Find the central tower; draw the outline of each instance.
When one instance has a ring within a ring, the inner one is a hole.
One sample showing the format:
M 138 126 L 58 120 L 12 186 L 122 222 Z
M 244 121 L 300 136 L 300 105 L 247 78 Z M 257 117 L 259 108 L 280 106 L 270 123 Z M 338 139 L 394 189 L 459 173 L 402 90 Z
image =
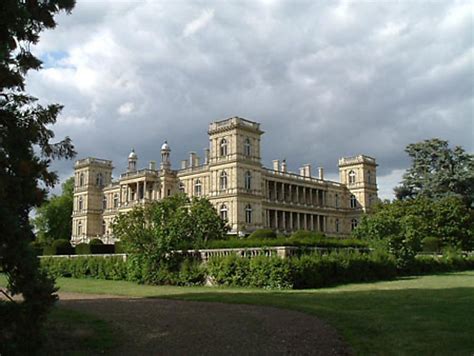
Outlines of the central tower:
M 208 131 L 210 143 L 209 168 L 211 175 L 211 181 L 210 198 L 222 218 L 226 219 L 231 227 L 231 233 L 247 233 L 263 226 L 261 160 L 260 142 L 263 131 L 259 130 L 261 124 L 237 117 L 233 117 L 228 119 L 211 123 Z

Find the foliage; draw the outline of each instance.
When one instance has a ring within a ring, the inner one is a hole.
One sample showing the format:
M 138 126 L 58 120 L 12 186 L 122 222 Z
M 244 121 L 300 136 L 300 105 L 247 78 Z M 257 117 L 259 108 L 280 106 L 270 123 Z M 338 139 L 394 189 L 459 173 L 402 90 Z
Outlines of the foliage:
M 127 213 L 119 215 L 115 221 L 113 227 L 114 234 L 122 243 L 126 251 L 132 255 L 133 262 L 130 268 L 135 268 L 134 274 L 138 281 L 146 283 L 162 283 L 168 279 L 166 271 L 172 270 L 176 265 L 172 251 L 185 247 L 191 246 L 197 248 L 211 239 L 223 238 L 228 229 L 211 204 L 204 198 L 197 198 L 190 201 L 184 194 L 178 194 L 153 203 L 143 207 L 137 207 Z
M 80 243 L 75 246 L 75 253 L 79 255 L 91 254 L 89 253 L 91 253 L 90 249 L 90 245 L 86 243 Z
M 42 30 L 54 28 L 56 24 L 54 18 L 57 13 L 64 10 L 68 12 L 74 7 L 74 0 L 28 1 L 6 0 L 0 2 L 0 185 L 0 269 L 6 273 L 8 280 L 8 289 L 13 294 L 22 294 L 23 298 L 22 306 L 10 306 L 14 311 L 1 321 L 8 323 L 8 328 L 0 328 L 0 354 L 21 353 L 28 353 L 36 348 L 41 339 L 41 327 L 48 311 L 55 301 L 53 281 L 39 271 L 36 257 L 29 244 L 34 238 L 29 220 L 29 214 L 32 208 L 40 206 L 44 201 L 47 188 L 57 183 L 57 175 L 49 171 L 50 160 L 60 158 L 70 158 L 75 154 L 69 138 L 55 144 L 49 142 L 55 136 L 49 126 L 54 124 L 61 109 L 60 105 L 54 104 L 44 107 L 35 103 L 36 99 L 24 93 L 24 77 L 30 69 L 40 69 L 42 62 L 31 53 L 30 48 L 39 41 L 39 35 Z M 16 330 L 12 334 L 7 330 Z
M 447 141 L 441 140 L 436 138 L 408 145 L 405 150 L 412 159 L 412 165 L 404 174 L 401 186 L 395 188 L 395 194 L 398 199 L 410 199 L 421 196 L 436 199 L 448 196 L 456 196 L 462 199 L 468 208 L 474 206 L 474 155 L 466 153 L 464 149 L 458 146 L 453 149 L 449 148 Z
M 37 231 L 36 234 L 39 241 L 50 246 L 54 240 L 61 239 L 70 239 L 72 231 L 72 218 L 73 200 L 74 178 L 73 176 L 64 182 L 62 186 L 62 194 L 59 196 L 53 196 L 42 204 L 36 211 L 36 215 L 33 221 L 33 223 Z
M 437 200 L 433 200 L 423 197 L 402 201 L 380 204 L 373 214 L 364 216 L 361 222 L 353 233 L 356 238 L 370 241 L 372 247 L 378 248 L 389 251 L 396 259 L 398 268 L 405 268 L 414 261 L 415 255 L 421 250 L 422 240 L 428 237 L 433 237 L 439 239 L 443 246 L 453 246 L 468 250 L 472 249 L 474 236 L 474 217 L 472 209 L 466 207 L 459 197 L 449 196 Z
M 312 239 L 310 238 L 317 239 L 322 239 L 324 238 L 324 234 L 320 232 L 316 232 L 305 230 L 296 230 L 291 236 L 292 239 Z
M 440 239 L 436 237 L 425 237 L 422 241 L 422 248 L 424 252 L 437 252 L 437 253 L 441 252 L 441 248 L 442 244 Z
M 95 238 L 93 240 L 92 238 L 89 242 L 90 245 L 103 245 L 103 241 L 101 239 Z
M 43 250 L 43 255 L 71 255 L 75 253 L 75 249 L 71 246 L 70 241 L 65 239 L 57 239 L 59 240 L 54 240 L 52 244 L 49 246 L 45 246 Z
M 250 234 L 248 238 L 253 240 L 254 239 L 276 238 L 276 234 L 273 230 L 269 229 L 258 229 L 256 230 Z

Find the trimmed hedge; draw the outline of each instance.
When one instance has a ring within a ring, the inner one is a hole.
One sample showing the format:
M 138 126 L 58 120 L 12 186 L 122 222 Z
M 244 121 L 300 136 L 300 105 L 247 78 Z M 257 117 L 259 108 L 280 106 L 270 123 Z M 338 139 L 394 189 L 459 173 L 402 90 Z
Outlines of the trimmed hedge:
M 51 246 L 45 246 L 43 250 L 43 255 L 70 255 L 75 253 L 74 247 L 72 247 L 69 240 L 63 239 L 54 240 Z
M 251 233 L 248 238 L 251 239 L 261 239 L 276 238 L 277 236 L 275 232 L 273 230 L 269 229 L 258 229 Z

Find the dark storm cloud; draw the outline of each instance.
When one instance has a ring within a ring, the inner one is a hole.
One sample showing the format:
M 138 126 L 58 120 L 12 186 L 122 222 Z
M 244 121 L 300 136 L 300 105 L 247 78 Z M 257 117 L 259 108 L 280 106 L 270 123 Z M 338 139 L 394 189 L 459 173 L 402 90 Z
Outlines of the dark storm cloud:
M 243 2 L 116 2 L 105 3 L 80 1 L 71 16 L 62 16 L 56 29 L 45 34 L 36 50 L 49 64 L 44 70 L 30 75 L 29 90 L 44 101 L 64 103 L 65 109 L 55 129 L 58 138 L 68 134 L 74 139 L 80 157 L 97 156 L 114 160 L 118 173 L 124 168 L 130 147 L 135 147 L 143 167 L 150 159 L 158 160 L 161 143 L 166 139 L 170 142 L 175 166 L 192 150 L 200 154 L 208 143 L 206 131 L 209 122 L 236 115 L 260 122 L 264 130 L 263 163 L 269 167 L 273 158 L 286 158 L 292 171 L 304 163 L 325 167 L 329 178 L 337 179 L 337 159 L 341 156 L 365 153 L 378 159 L 381 195 L 386 198 L 408 164 L 403 149 L 409 143 L 436 136 L 473 151 L 473 23 L 470 2 L 283 2 L 279 1 Z M 72 173 L 72 162 L 62 162 L 55 165 L 63 177 Z

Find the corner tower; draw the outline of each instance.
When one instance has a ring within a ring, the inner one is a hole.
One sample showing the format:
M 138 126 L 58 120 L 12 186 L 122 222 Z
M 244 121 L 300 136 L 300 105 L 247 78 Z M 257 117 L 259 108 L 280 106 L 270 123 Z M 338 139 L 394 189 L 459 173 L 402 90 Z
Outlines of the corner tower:
M 376 169 L 377 165 L 375 159 L 371 157 L 363 155 L 357 155 L 359 156 L 341 158 L 339 161 L 339 168 L 340 182 L 347 187 L 351 194 L 349 202 L 349 206 L 354 209 L 361 209 L 366 213 L 377 200 L 377 188 Z
M 104 200 L 103 188 L 111 183 L 113 166 L 111 161 L 88 157 L 88 158 L 76 161 L 74 168 L 75 172 L 74 177 L 74 192 L 72 222 L 72 242 L 74 245 L 78 243 L 91 241 L 90 239 L 103 235 L 103 222 L 102 218 L 103 208 L 103 198 Z
M 211 177 L 210 199 L 223 219 L 227 219 L 231 229 L 231 233 L 247 233 L 263 226 L 262 199 L 262 173 L 260 143 L 263 132 L 259 129 L 261 124 L 238 117 L 233 117 L 228 119 L 211 123 L 208 131 L 210 143 L 209 162 L 209 169 Z

